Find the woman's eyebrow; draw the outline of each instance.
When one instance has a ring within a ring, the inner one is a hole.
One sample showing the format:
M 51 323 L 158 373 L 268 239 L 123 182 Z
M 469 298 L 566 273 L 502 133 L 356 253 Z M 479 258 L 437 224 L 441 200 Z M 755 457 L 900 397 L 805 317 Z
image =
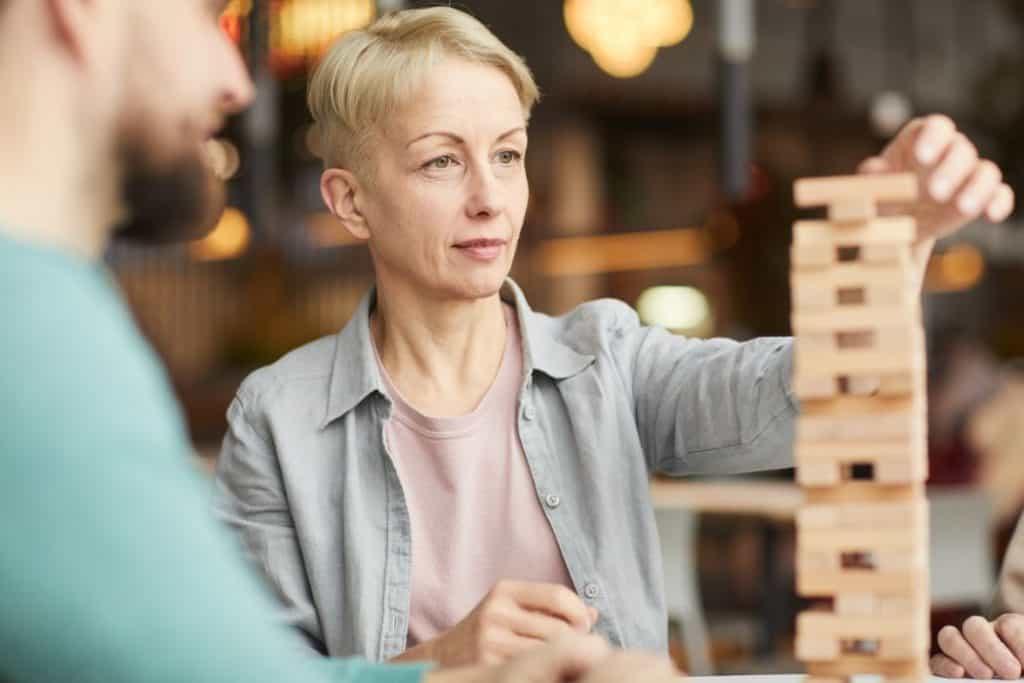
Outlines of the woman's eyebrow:
M 407 145 L 407 149 L 416 143 L 430 137 L 435 136 L 445 137 L 458 144 L 462 144 L 466 142 L 462 137 L 454 133 L 446 131 L 433 131 L 422 134 L 410 141 Z M 522 125 L 505 132 L 497 138 L 500 141 L 519 133 L 525 134 L 526 130 Z

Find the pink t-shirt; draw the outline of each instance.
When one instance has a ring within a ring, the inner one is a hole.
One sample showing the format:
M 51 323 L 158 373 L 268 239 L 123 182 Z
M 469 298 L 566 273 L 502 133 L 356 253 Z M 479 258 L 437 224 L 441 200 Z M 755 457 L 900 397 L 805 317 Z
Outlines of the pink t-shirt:
M 506 306 L 508 336 L 504 356 L 497 377 L 478 407 L 470 414 L 449 419 L 424 416 L 405 401 L 391 383 L 378 356 L 378 364 L 387 391 L 394 404 L 393 417 L 386 426 L 384 438 L 401 480 L 410 515 L 412 536 L 412 580 L 409 646 L 431 639 L 454 626 L 476 606 L 497 581 L 505 579 L 553 583 L 573 587 L 553 533 L 538 499 L 517 431 L 517 405 L 523 370 L 520 334 L 514 313 Z

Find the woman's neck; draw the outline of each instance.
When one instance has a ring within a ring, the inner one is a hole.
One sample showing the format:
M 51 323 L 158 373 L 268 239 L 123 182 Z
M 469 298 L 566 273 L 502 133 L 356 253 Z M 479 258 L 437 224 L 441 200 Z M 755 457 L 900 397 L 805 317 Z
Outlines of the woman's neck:
M 506 320 L 502 302 L 497 294 L 483 299 L 452 301 L 403 294 L 391 288 L 378 287 L 377 306 L 371 320 L 371 331 L 378 353 L 391 381 L 406 401 L 421 413 L 435 417 L 453 417 L 473 412 L 496 379 L 504 355 L 507 338 Z

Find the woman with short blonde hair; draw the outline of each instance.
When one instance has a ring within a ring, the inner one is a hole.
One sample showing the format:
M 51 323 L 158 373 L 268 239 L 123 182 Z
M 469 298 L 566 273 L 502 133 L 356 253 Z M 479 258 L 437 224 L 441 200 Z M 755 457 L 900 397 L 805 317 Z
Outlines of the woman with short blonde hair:
M 400 11 L 344 38 L 331 48 L 310 84 L 309 99 L 323 149 L 322 196 L 341 227 L 369 247 L 377 282 L 342 331 L 302 347 L 246 378 L 232 406 L 218 473 L 219 503 L 313 649 L 332 656 L 361 655 L 376 659 L 431 659 L 446 665 L 499 661 L 570 631 L 597 631 L 616 645 L 666 651 L 666 619 L 659 550 L 648 490 L 649 475 L 728 474 L 791 466 L 795 404 L 790 391 L 792 342 L 786 339 L 692 341 L 641 324 L 631 308 L 613 300 L 592 301 L 559 318 L 534 312 L 509 275 L 530 194 L 524 166 L 528 120 L 538 92 L 526 65 L 477 20 L 453 8 Z M 948 118 L 912 122 L 882 154 L 865 162 L 863 172 L 910 170 L 959 188 L 940 199 L 934 194 L 907 208 L 921 219 L 918 265 L 923 269 L 935 237 L 982 213 L 1003 218 L 1013 204 Z M 971 211 L 956 208 L 969 198 Z

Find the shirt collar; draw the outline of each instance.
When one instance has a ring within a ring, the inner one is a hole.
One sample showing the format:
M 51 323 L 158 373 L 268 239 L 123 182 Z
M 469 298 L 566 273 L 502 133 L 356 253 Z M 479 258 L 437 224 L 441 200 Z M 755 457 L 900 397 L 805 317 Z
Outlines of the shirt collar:
M 330 381 L 324 427 L 352 410 L 375 392 L 384 395 L 384 386 L 374 354 L 370 333 L 370 315 L 376 304 L 376 289 L 372 287 L 363 298 L 349 322 L 338 334 Z M 579 374 L 594 361 L 594 356 L 578 353 L 554 335 L 554 319 L 532 311 L 520 287 L 508 278 L 501 288 L 500 297 L 515 308 L 522 336 L 524 376 L 529 377 L 536 370 L 558 381 Z

